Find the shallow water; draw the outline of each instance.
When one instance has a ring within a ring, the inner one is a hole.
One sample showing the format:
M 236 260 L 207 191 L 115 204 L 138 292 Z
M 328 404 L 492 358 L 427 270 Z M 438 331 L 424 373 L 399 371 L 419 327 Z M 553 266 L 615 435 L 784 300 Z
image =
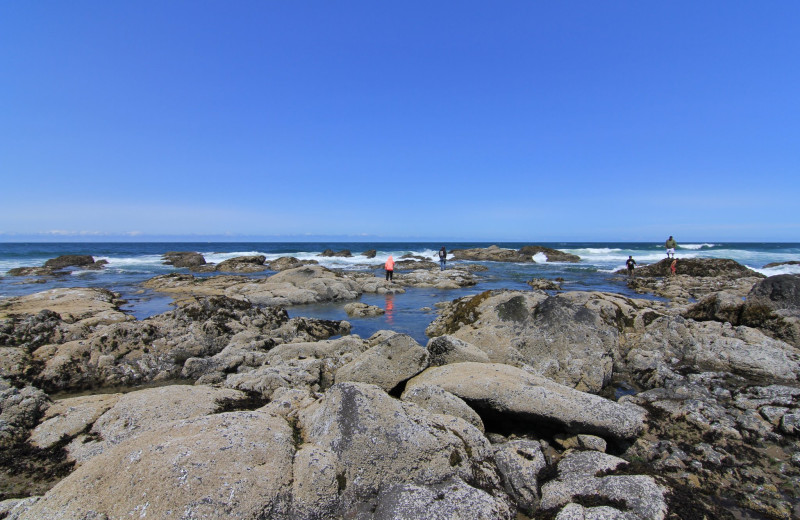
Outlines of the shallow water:
M 0 298 L 23 295 L 58 287 L 102 287 L 117 292 L 127 301 L 121 308 L 139 320 L 171 309 L 172 299 L 141 287 L 141 283 L 157 275 L 189 271 L 162 264 L 161 255 L 168 251 L 196 251 L 202 253 L 207 261 L 216 263 L 238 256 L 263 254 L 269 261 L 284 256 L 316 260 L 327 268 L 371 272 L 383 277 L 383 269 L 372 269 L 391 255 L 398 259 L 407 253 L 435 260 L 440 244 L 419 242 L 389 243 L 350 242 L 346 243 L 52 243 L 20 244 L 0 243 L 0 275 L 15 267 L 41 266 L 48 259 L 67 254 L 91 255 L 109 262 L 102 270 L 79 270 L 46 277 L 0 277 Z M 387 296 L 364 294 L 359 301 L 387 310 L 384 316 L 365 318 L 348 318 L 341 303 L 295 306 L 287 309 L 290 315 L 351 321 L 353 333 L 366 338 L 382 328 L 409 334 L 420 343 L 426 343 L 425 329 L 436 316 L 436 303 L 495 289 L 531 290 L 526 282 L 532 278 L 559 279 L 563 291 L 584 290 L 611 292 L 638 298 L 648 298 L 628 290 L 625 278 L 612 272 L 623 268 L 628 255 L 633 255 L 640 265 L 660 260 L 664 255 L 663 243 L 540 243 L 544 246 L 580 255 L 580 263 L 519 263 L 473 262 L 486 266 L 488 271 L 474 273 L 479 282 L 476 286 L 454 290 L 408 288 L 405 294 Z M 727 244 L 710 242 L 678 245 L 677 257 L 731 258 L 766 275 L 800 271 L 799 265 L 762 268 L 766 263 L 800 260 L 800 244 Z M 351 251 L 353 256 L 347 258 L 318 256 L 325 249 Z M 488 247 L 491 243 L 445 243 L 447 249 L 460 248 Z M 496 243 L 501 247 L 517 249 L 526 244 L 514 243 Z M 361 253 L 371 249 L 376 249 L 375 259 L 365 258 Z M 264 271 L 247 277 L 264 277 L 275 273 Z M 218 273 L 203 273 L 194 276 L 212 276 Z M 450 261 L 449 266 L 461 263 Z

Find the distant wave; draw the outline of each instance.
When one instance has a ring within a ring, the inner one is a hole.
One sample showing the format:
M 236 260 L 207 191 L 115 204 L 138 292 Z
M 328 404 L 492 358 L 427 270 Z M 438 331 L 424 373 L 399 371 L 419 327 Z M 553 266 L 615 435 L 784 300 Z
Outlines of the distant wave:
M 583 257 L 583 256 L 598 255 L 606 255 L 624 250 L 617 248 L 583 248 L 581 249 L 566 249 L 563 251 L 573 254 Z
M 706 249 L 715 247 L 719 244 L 704 243 L 702 244 L 682 244 L 678 246 L 678 249 L 699 250 L 702 249 Z

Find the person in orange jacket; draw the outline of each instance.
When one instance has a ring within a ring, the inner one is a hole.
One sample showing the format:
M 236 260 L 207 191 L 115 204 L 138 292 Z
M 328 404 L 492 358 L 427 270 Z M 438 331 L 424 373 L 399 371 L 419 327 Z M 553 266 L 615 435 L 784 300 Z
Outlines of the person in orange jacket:
M 393 277 L 394 263 L 393 257 L 390 255 L 388 259 L 385 264 L 386 278 L 387 281 L 393 281 Z

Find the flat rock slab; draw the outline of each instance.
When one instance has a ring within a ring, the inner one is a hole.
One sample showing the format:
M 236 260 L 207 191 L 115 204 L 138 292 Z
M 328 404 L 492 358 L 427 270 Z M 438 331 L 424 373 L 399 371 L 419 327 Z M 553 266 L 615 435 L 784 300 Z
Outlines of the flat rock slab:
M 26 315 L 34 315 L 45 309 L 58 313 L 63 320 L 69 323 L 105 314 L 109 317 L 113 314 L 120 322 L 128 319 L 126 315 L 118 310 L 118 300 L 115 294 L 105 289 L 93 288 L 57 288 L 24 296 L 7 299 L 0 302 L 0 317 Z
M 646 412 L 638 406 L 623 405 L 592 394 L 581 392 L 518 368 L 507 365 L 468 362 L 452 364 L 429 369 L 407 382 L 406 392 L 420 385 L 436 385 L 457 396 L 476 408 L 485 408 L 501 414 L 511 414 L 524 417 L 531 421 L 555 424 L 572 433 L 589 433 L 616 439 L 629 439 L 638 436 L 643 431 Z

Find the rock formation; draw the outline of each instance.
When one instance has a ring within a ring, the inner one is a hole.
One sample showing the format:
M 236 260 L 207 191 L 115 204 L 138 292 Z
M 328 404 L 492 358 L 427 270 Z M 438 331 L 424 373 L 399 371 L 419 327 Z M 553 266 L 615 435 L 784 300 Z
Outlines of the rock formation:
M 534 256 L 540 254 L 544 255 L 547 262 L 580 262 L 580 257 L 561 251 L 541 246 L 525 246 L 517 251 L 499 248 L 496 244 L 486 248 L 464 249 L 455 249 L 450 252 L 454 260 L 494 261 L 503 262 L 537 262 Z
M 275 301 L 353 301 L 362 293 L 399 288 L 368 273 L 346 275 L 315 266 L 300 266 L 260 280 L 228 275 L 201 278 L 179 273 L 151 280 L 153 287 L 176 295 L 176 309 L 141 321 L 125 316 L 114 293 L 99 289 L 62 289 L 0 301 L 0 517 L 18 519 L 155 517 L 315 519 L 324 518 L 586 519 L 793 518 L 800 516 L 800 352 L 789 340 L 798 308 L 796 278 L 680 274 L 679 286 L 705 296 L 696 302 L 647 300 L 600 292 L 489 291 L 445 303 L 428 330 L 431 339 L 424 348 L 407 335 L 383 330 L 366 339 L 349 334 L 349 323 L 292 317 Z M 74 392 L 100 387 L 107 392 L 79 395 Z
M 188 268 L 200 266 L 206 264 L 206 260 L 200 253 L 194 252 L 182 252 L 173 251 L 165 253 L 162 257 L 165 264 L 180 268 L 188 267 Z

